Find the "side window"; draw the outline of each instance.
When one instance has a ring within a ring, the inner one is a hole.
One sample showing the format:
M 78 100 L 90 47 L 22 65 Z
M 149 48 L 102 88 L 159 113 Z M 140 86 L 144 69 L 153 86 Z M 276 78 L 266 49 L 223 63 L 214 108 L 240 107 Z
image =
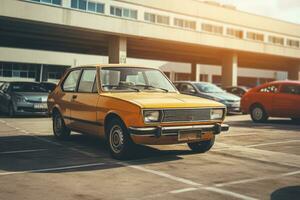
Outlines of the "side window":
M 87 92 L 92 93 L 94 89 L 93 89 L 95 81 L 96 73 L 96 69 L 84 69 L 79 84 L 78 88 L 78 92 Z
M 182 84 L 181 86 L 181 90 L 180 91 L 184 93 L 195 93 L 195 90 L 192 85 L 188 84 Z
M 276 93 L 278 90 L 278 86 L 276 85 L 271 85 L 260 89 L 259 92 L 270 93 Z
M 77 81 L 78 81 L 81 70 L 74 70 L 69 73 L 67 77 L 63 83 L 62 87 L 63 91 L 70 92 L 74 92 L 76 89 Z
M 300 86 L 296 85 L 282 85 L 281 89 L 281 93 L 292 94 L 298 94 L 299 96 L 300 92 Z

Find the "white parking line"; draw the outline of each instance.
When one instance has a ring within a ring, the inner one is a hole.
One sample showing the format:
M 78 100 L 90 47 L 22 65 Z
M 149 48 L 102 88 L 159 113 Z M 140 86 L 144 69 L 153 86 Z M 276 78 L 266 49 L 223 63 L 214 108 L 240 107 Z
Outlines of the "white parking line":
M 291 143 L 295 143 L 300 142 L 300 140 L 289 140 L 285 141 L 273 142 L 265 143 L 261 143 L 257 144 L 244 146 L 249 148 L 254 147 L 265 146 L 279 144 Z
M 284 177 L 291 176 L 295 175 L 300 174 L 300 170 L 297 171 L 286 173 L 275 175 L 262 177 L 256 178 L 247 179 L 234 181 L 228 182 L 217 184 L 214 186 L 218 187 L 222 187 L 232 185 L 248 183 L 252 182 L 263 181 L 261 180 L 275 179 Z
M 254 198 L 244 195 L 233 192 L 227 190 L 219 189 L 221 188 L 209 187 L 203 187 L 205 188 L 201 188 L 203 189 L 214 192 L 224 195 L 231 196 L 239 199 L 248 200 L 256 200 L 258 199 Z
M 60 167 L 52 168 L 38 169 L 22 171 L 8 172 L 6 172 L 0 173 L 0 176 L 10 175 L 17 174 L 34 173 L 39 172 L 47 172 L 63 170 L 71 169 L 86 168 L 84 167 L 100 166 L 106 164 L 104 163 L 92 163 L 90 164 L 77 165 L 71 166 Z
M 141 166 L 131 165 L 127 163 L 122 162 L 118 162 L 118 164 L 120 164 L 124 166 L 132 168 L 145 172 L 157 175 L 172 180 L 189 185 L 193 186 L 197 186 L 195 187 L 189 188 L 185 188 L 168 192 L 170 194 L 177 194 L 185 192 L 194 191 L 198 189 L 208 190 L 209 191 L 223 194 L 224 195 L 231 196 L 239 199 L 246 200 L 257 200 L 257 199 L 247 196 L 237 193 L 229 191 L 214 187 L 203 187 L 202 184 L 183 178 L 175 176 L 162 172 L 145 168 Z
M 118 164 L 132 168 L 142 171 L 150 173 L 163 177 L 168 178 L 168 179 L 183 183 L 188 185 L 197 186 L 201 186 L 202 184 L 197 183 L 190 180 L 186 179 L 171 175 L 166 173 L 153 170 L 149 169 L 139 166 L 127 164 L 122 162 L 118 162 Z
M 176 190 L 171 191 L 168 193 L 175 194 L 186 192 L 198 190 L 200 188 L 196 188 L 192 187 L 191 188 L 187 188 Z
M 12 151 L 8 151 L 0 152 L 0 154 L 8 154 L 23 153 L 38 152 L 42 151 L 46 151 L 49 149 L 33 149 L 29 150 L 22 150 Z

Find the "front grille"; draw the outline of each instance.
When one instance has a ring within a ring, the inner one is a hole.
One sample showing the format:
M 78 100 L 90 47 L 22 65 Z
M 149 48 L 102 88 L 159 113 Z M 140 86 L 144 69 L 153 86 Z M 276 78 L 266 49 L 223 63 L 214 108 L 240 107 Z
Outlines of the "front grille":
M 211 118 L 211 109 L 209 108 L 205 108 L 207 109 L 184 109 L 164 110 L 163 113 L 163 117 L 162 122 L 188 122 L 205 121 L 209 121 Z

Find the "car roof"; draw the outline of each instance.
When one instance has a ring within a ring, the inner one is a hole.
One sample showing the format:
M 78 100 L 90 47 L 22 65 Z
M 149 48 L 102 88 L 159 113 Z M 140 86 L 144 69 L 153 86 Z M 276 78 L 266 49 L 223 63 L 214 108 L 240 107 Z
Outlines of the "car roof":
M 126 64 L 91 64 L 89 65 L 85 65 L 73 67 L 70 69 L 79 68 L 83 68 L 87 67 L 85 68 L 92 67 L 102 68 L 105 67 L 114 67 L 118 68 L 123 67 L 125 68 L 126 67 L 139 68 L 156 69 L 158 68 L 150 67 L 136 65 Z
M 174 83 L 190 83 L 191 84 L 198 83 L 202 84 L 200 83 L 207 84 L 207 83 L 214 84 L 209 82 L 208 82 L 194 81 L 174 81 Z
M 265 84 L 290 84 L 288 83 L 295 84 L 300 84 L 300 81 L 292 80 L 281 80 L 277 81 L 273 81 Z
M 19 84 L 26 83 L 37 83 L 38 85 L 38 82 L 30 81 L 6 81 L 6 83 L 21 83 Z

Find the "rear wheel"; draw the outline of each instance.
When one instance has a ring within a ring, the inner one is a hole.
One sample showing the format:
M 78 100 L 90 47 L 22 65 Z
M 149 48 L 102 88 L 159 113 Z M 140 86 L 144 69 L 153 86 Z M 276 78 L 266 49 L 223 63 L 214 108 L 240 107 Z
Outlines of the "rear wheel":
M 254 105 L 253 107 L 252 105 L 251 112 L 251 117 L 254 122 L 262 123 L 263 122 L 267 121 L 268 117 L 268 116 L 264 109 L 261 105 Z
M 69 128 L 67 128 L 61 115 L 59 112 L 54 112 L 53 115 L 53 128 L 54 136 L 59 139 L 65 140 L 69 138 L 71 132 Z
M 210 140 L 198 142 L 190 143 L 188 143 L 189 148 L 194 152 L 197 153 L 204 153 L 208 151 L 213 147 L 215 140 L 215 136 L 212 136 L 214 137 Z
M 110 121 L 107 127 L 107 138 L 110 151 L 112 157 L 116 158 L 121 160 L 130 158 L 132 156 L 134 144 L 131 139 L 128 133 L 127 129 L 121 120 L 115 118 Z

